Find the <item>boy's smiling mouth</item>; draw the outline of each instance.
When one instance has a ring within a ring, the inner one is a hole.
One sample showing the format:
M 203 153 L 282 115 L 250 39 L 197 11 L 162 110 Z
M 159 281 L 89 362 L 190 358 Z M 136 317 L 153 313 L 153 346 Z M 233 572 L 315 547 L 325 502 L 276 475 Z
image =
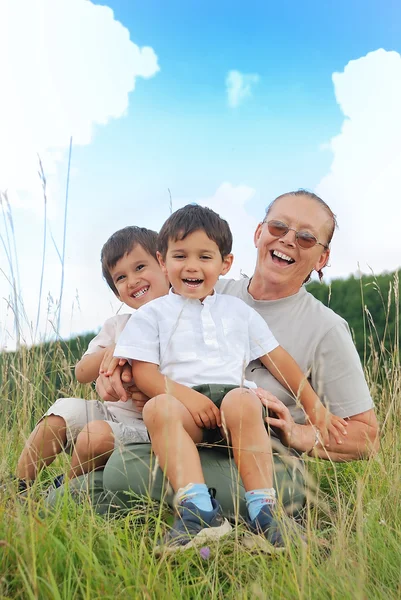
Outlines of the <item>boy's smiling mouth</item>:
M 136 299 L 142 296 L 147 293 L 150 287 L 150 285 L 148 285 L 141 288 L 138 291 L 131 295 L 132 298 Z
M 195 288 L 199 286 L 203 283 L 204 280 L 203 279 L 193 278 L 186 278 L 182 280 L 185 285 L 191 288 Z

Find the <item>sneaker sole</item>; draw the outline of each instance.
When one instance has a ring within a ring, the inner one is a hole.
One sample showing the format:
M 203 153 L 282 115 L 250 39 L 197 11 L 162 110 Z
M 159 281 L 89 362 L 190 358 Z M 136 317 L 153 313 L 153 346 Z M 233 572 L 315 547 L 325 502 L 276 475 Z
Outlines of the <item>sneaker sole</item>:
M 215 541 L 229 534 L 233 530 L 231 525 L 226 518 L 224 522 L 220 527 L 208 527 L 203 529 L 186 544 L 184 545 L 160 545 L 155 548 L 155 553 L 158 555 L 165 553 L 172 553 L 186 550 L 197 547 L 206 543 Z

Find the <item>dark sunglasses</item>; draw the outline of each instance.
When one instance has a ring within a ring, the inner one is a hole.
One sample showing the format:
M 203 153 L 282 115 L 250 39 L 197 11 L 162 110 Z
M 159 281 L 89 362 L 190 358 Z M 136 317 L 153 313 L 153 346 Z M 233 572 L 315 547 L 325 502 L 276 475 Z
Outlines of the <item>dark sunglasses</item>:
M 286 224 L 280 221 L 274 220 L 269 221 L 263 221 L 263 223 L 266 223 L 270 234 L 275 237 L 279 238 L 283 237 L 290 231 L 294 231 L 297 243 L 301 248 L 308 249 L 313 247 L 316 245 L 320 245 L 327 249 L 329 245 L 319 242 L 314 235 L 307 231 L 298 231 L 290 227 Z

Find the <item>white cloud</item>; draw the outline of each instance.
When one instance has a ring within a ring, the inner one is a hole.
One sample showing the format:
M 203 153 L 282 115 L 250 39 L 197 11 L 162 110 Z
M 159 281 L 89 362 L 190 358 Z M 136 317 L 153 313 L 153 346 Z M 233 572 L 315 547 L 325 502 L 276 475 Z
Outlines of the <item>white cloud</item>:
M 228 99 L 228 105 L 232 108 L 238 107 L 246 98 L 251 96 L 253 86 L 258 83 L 260 78 L 258 74 L 245 74 L 236 70 L 232 70 L 228 72 L 226 79 L 226 87 Z
M 400 204 L 401 198 L 401 54 L 380 49 L 347 64 L 343 72 L 332 74 L 336 99 L 344 115 L 341 132 L 330 140 L 329 146 L 334 156 L 329 172 L 318 184 L 316 191 L 333 209 L 338 215 L 341 229 L 336 233 L 333 245 L 331 276 L 346 275 L 351 271 L 356 271 L 358 262 L 365 273 L 371 267 L 376 273 L 386 270 L 393 270 L 401 266 Z
M 108 7 L 95 5 L 87 0 L 1 0 L 0 5 L 0 78 L 2 90 L 0 97 L 0 189 L 8 188 L 10 197 L 17 205 L 32 206 L 40 192 L 40 184 L 37 173 L 37 153 L 42 157 L 51 190 L 52 179 L 73 135 L 74 146 L 90 144 L 96 126 L 105 125 L 112 119 L 122 117 L 128 109 L 128 93 L 134 89 L 137 77 L 152 77 L 159 69 L 155 53 L 151 47 L 138 48 L 130 39 L 128 30 L 114 18 L 113 11 Z M 23 192 L 35 192 L 29 196 Z
M 233 236 L 233 243 L 234 263 L 228 277 L 239 277 L 241 272 L 251 276 L 254 270 L 256 259 L 256 251 L 252 244 L 253 236 L 257 226 L 258 222 L 254 217 L 247 212 L 246 205 L 255 196 L 255 190 L 248 186 L 243 185 L 235 186 L 228 182 L 223 182 L 211 197 L 193 199 L 174 199 L 173 211 L 191 202 L 195 202 L 202 206 L 206 206 L 217 212 L 220 216 L 227 220 L 230 226 Z
M 107 125 L 111 120 L 123 117 L 128 112 L 129 94 L 134 89 L 137 77 L 150 78 L 159 70 L 157 55 L 151 47 L 139 47 L 130 40 L 129 31 L 115 19 L 111 8 L 94 4 L 88 0 L 0 0 L 0 190 L 8 189 L 8 195 L 14 210 L 14 223 L 20 272 L 20 287 L 26 318 L 21 316 L 22 337 L 29 343 L 34 342 L 41 273 L 43 222 L 43 201 L 38 169 L 37 154 L 41 156 L 46 174 L 49 209 L 55 213 L 59 172 L 65 177 L 65 161 L 71 135 L 75 146 L 91 144 L 96 127 Z M 112 313 L 111 304 L 118 305 L 100 279 L 98 243 L 90 256 L 83 239 L 74 240 L 74 244 L 84 244 L 80 259 L 67 257 L 60 334 L 64 336 L 97 326 Z M 0 345 L 14 346 L 12 306 L 7 303 L 12 295 L 11 268 L 2 244 L 13 246 L 8 208 L 5 206 L 6 217 L 0 220 Z M 57 320 L 54 315 L 60 291 L 60 261 L 50 239 L 48 224 L 46 260 L 37 340 L 54 330 Z M 60 228 L 59 220 L 54 220 L 51 227 Z M 77 288 L 80 307 L 76 298 Z

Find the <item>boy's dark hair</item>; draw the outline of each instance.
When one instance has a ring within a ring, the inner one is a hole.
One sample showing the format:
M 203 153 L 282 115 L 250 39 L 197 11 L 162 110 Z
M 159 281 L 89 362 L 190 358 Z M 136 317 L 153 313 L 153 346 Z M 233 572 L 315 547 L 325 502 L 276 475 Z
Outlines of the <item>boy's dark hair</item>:
M 111 277 L 109 270 L 114 267 L 121 258 L 133 250 L 136 245 L 140 245 L 146 252 L 157 260 L 156 252 L 157 248 L 157 234 L 155 231 L 140 227 L 134 226 L 128 226 L 114 233 L 106 242 L 103 246 L 101 252 L 101 262 L 103 275 L 112 291 L 118 296 L 118 292 Z
M 216 243 L 223 258 L 231 253 L 232 245 L 232 236 L 230 228 L 227 222 L 211 209 L 194 204 L 189 204 L 174 212 L 167 220 L 161 228 L 158 238 L 157 247 L 163 258 L 165 259 L 168 247 L 169 240 L 176 241 L 185 239 L 190 234 L 199 230 L 203 230 L 209 238 Z

